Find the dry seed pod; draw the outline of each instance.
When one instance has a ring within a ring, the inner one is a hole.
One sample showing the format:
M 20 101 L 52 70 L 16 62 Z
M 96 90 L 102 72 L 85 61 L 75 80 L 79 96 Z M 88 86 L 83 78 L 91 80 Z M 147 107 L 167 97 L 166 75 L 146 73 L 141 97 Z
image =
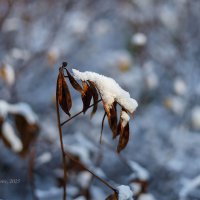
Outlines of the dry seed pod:
M 92 93 L 89 85 L 87 82 L 82 81 L 83 89 L 84 93 L 82 94 L 83 108 L 83 109 L 84 114 L 87 110 L 89 108 L 92 97 Z
M 117 111 L 116 107 L 117 105 L 115 101 L 110 108 L 109 110 L 105 110 L 107 115 L 108 120 L 111 131 L 112 129 L 113 139 L 116 138 L 117 134 L 118 136 L 117 130 L 118 132 L 117 127 Z
M 70 116 L 70 112 L 69 112 L 72 106 L 72 102 L 71 95 L 66 82 L 65 79 L 64 75 L 63 68 L 60 68 L 57 80 L 57 84 L 56 97 L 58 100 L 59 104 L 64 112 L 69 116 Z
M 91 114 L 91 118 L 96 112 L 98 107 L 98 97 L 99 99 L 98 95 L 99 97 L 98 92 L 93 82 L 89 81 L 88 81 L 92 94 L 94 104 L 93 109 Z
M 118 132 L 120 135 L 119 141 L 118 145 L 117 150 L 118 153 L 125 148 L 129 140 L 129 120 L 130 118 L 125 110 L 122 108 L 120 116 L 120 121 L 118 125 Z

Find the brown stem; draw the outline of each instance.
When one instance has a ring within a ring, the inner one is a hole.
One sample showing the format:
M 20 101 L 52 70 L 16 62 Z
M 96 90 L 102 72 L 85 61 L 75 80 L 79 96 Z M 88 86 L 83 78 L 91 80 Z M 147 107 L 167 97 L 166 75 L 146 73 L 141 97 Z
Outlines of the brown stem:
M 105 185 L 115 192 L 117 192 L 117 190 L 109 183 L 98 176 L 93 172 L 90 170 L 84 165 L 75 158 L 74 157 L 74 156 L 67 152 L 65 152 L 65 155 L 72 161 L 78 165 L 83 168 L 90 173 L 96 178 L 100 181 Z
M 66 188 L 67 180 L 67 166 L 65 156 L 65 154 L 63 142 L 62 131 L 60 123 L 60 114 L 59 110 L 58 97 L 56 97 L 56 105 L 57 117 L 58 127 L 60 139 L 60 142 L 62 154 L 63 163 L 64 171 L 64 182 L 63 189 L 64 191 L 63 196 L 63 200 L 66 200 L 67 196 Z
M 65 124 L 71 120 L 84 112 L 83 110 L 75 114 L 65 121 L 60 124 L 61 127 Z M 94 104 L 95 103 L 91 104 L 88 108 L 90 108 L 94 106 Z M 100 100 L 99 98 L 98 103 L 103 100 L 101 98 Z

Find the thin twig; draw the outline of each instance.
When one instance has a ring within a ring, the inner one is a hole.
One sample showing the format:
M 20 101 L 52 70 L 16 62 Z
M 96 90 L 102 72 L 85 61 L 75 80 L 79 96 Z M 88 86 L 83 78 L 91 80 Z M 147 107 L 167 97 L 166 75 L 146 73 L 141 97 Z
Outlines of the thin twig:
M 64 171 L 64 182 L 63 189 L 64 191 L 63 196 L 63 200 L 66 200 L 67 194 L 66 190 L 67 176 L 67 167 L 64 148 L 63 142 L 62 131 L 60 123 L 60 117 L 59 106 L 58 101 L 58 97 L 56 94 L 56 105 L 57 117 L 58 127 L 60 139 L 60 142 L 62 154 L 63 163 Z
M 109 183 L 98 176 L 93 172 L 90 170 L 84 165 L 75 158 L 70 153 L 66 152 L 65 151 L 65 155 L 72 161 L 83 168 L 90 173 L 96 178 L 100 181 L 105 185 L 115 192 L 117 192 L 117 190 Z
M 60 124 L 61 127 L 65 124 L 71 120 L 84 112 L 83 110 L 75 114 L 65 121 Z M 95 103 L 91 104 L 88 108 L 88 109 L 94 106 L 94 104 L 97 104 Z M 98 103 L 103 100 L 101 99 L 99 99 L 97 103 Z

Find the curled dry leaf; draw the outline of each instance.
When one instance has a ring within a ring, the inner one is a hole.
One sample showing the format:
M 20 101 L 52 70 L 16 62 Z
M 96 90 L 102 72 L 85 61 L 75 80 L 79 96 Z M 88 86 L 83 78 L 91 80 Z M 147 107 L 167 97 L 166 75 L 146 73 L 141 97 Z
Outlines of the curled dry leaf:
M 59 104 L 64 112 L 69 116 L 70 116 L 70 112 L 69 112 L 72 106 L 72 102 L 71 95 L 66 82 L 65 79 L 63 69 L 62 67 L 59 71 L 58 77 L 57 80 L 57 84 L 56 97 L 58 100 Z
M 118 125 L 118 133 L 120 133 L 119 143 L 118 144 L 117 151 L 118 153 L 125 148 L 129 140 L 129 125 L 128 120 L 129 120 L 128 118 L 126 122 L 122 115 L 123 112 L 127 112 L 126 111 L 122 109 L 121 114 L 120 121 Z
M 84 92 L 82 88 L 79 84 L 70 73 L 67 69 L 66 69 L 69 80 L 74 89 L 75 89 L 81 93 L 82 94 L 84 94 Z
M 89 108 L 92 97 L 92 93 L 90 87 L 88 83 L 84 81 L 82 81 L 83 89 L 84 93 L 82 94 L 83 108 L 83 110 L 84 114 L 87 110 Z
M 23 145 L 23 148 L 21 152 L 20 153 L 21 156 L 23 156 L 27 154 L 29 150 L 31 144 L 34 142 L 38 135 L 39 129 L 39 128 L 37 124 L 29 124 L 26 119 L 22 115 L 18 114 L 15 114 L 15 121 L 16 127 L 19 133 L 19 135 Z
M 117 116 L 117 107 L 116 109 L 117 105 L 115 101 L 109 108 L 108 108 L 104 106 L 105 111 L 107 115 L 109 125 L 111 130 L 112 130 L 113 138 L 113 139 L 116 138 L 117 134 L 118 136 Z
M 91 114 L 91 118 L 96 112 L 98 107 L 98 95 L 99 97 L 98 92 L 96 88 L 94 83 L 90 81 L 89 82 L 88 80 L 91 91 L 93 99 L 94 104 L 93 109 Z

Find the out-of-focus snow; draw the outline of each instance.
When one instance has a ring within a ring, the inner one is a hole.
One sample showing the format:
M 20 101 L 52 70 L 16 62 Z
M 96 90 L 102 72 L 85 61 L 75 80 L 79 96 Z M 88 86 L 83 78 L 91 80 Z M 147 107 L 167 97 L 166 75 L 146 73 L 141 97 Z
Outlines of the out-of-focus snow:
M 78 184 L 82 187 L 80 188 L 87 188 L 89 185 L 90 181 L 92 177 L 92 175 L 88 172 L 82 172 L 78 174 L 77 179 Z
M 7 139 L 11 146 L 12 150 L 16 152 L 20 152 L 22 150 L 23 146 L 20 140 L 16 135 L 14 129 L 10 123 L 6 122 L 4 122 L 2 126 L 2 132 L 3 136 Z
M 90 71 L 82 72 L 81 72 L 75 69 L 72 69 L 73 72 L 75 77 L 76 78 L 83 81 L 87 81 L 89 80 L 95 83 L 97 88 L 98 88 L 103 100 L 108 108 L 112 105 L 114 101 L 116 101 L 128 111 L 131 113 L 133 113 L 136 109 L 138 105 L 137 101 L 135 99 L 131 98 L 129 93 L 121 88 L 117 82 L 113 79 L 112 78 L 101 75 L 94 72 L 88 72 Z
M 139 46 L 144 46 L 146 44 L 147 40 L 147 38 L 145 34 L 141 33 L 137 33 L 133 35 L 131 39 L 131 43 L 134 45 Z
M 37 123 L 38 119 L 38 117 L 32 109 L 27 103 L 25 103 L 21 102 L 23 103 L 19 103 L 11 105 L 10 106 L 10 110 L 9 108 L 10 113 L 19 114 L 23 115 L 27 121 L 31 124 Z
M 133 161 L 128 161 L 128 162 L 130 166 L 134 172 L 131 176 L 131 178 L 137 178 L 141 180 L 145 181 L 149 180 L 150 176 L 148 171 L 143 167 L 137 163 Z
M 38 117 L 34 111 L 32 109 L 27 103 L 22 103 L 24 102 L 14 104 L 10 104 L 3 100 L 0 100 L 0 115 L 5 118 L 9 113 L 12 114 L 20 114 L 25 117 L 26 120 L 31 124 L 37 123 L 38 119 Z
M 122 185 L 117 187 L 118 193 L 118 199 L 121 200 L 133 200 L 133 192 L 130 188 L 129 186 Z
M 187 91 L 187 87 L 185 82 L 180 78 L 176 78 L 174 81 L 174 91 L 175 91 L 177 95 L 185 95 Z
M 44 152 L 43 154 L 38 157 L 36 161 L 38 166 L 39 165 L 40 165 L 50 162 L 52 158 L 52 154 L 49 152 Z

